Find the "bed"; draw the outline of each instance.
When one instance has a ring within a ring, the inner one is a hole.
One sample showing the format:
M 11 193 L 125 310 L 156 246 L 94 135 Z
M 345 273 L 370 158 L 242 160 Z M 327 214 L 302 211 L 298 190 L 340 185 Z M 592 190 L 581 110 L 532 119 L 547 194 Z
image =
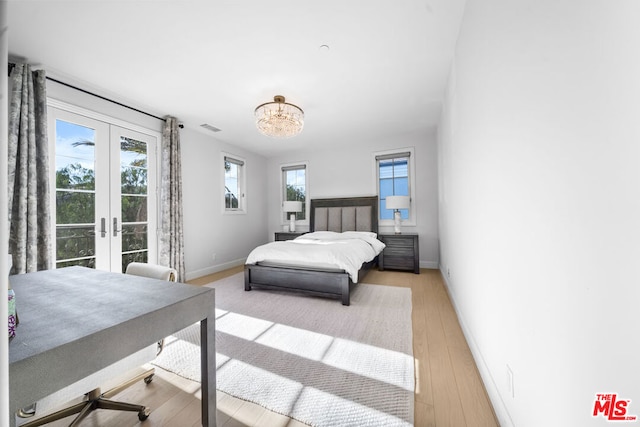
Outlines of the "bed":
M 251 291 L 254 287 L 267 289 L 288 290 L 295 291 L 317 296 L 330 297 L 340 299 L 343 305 L 350 306 L 350 292 L 356 282 L 360 282 L 369 270 L 377 264 L 377 255 L 374 259 L 361 265 L 354 280 L 346 270 L 341 268 L 325 266 L 307 266 L 279 261 L 277 262 L 267 260 L 255 263 L 246 263 L 244 268 L 245 282 L 245 291 Z M 341 233 L 345 232 L 378 233 L 378 200 L 377 196 L 327 199 L 311 199 L 310 233 L 324 231 Z

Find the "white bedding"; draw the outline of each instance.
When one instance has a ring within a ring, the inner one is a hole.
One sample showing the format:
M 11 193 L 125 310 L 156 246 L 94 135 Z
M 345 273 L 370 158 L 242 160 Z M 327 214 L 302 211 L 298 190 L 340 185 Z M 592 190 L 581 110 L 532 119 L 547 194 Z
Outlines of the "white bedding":
M 261 262 L 271 262 L 282 263 L 291 262 L 299 265 L 307 263 L 311 266 L 316 265 L 332 266 L 346 271 L 355 284 L 358 279 L 358 271 L 363 263 L 373 260 L 385 247 L 384 243 L 378 240 L 375 233 L 369 232 L 347 232 L 339 233 L 327 231 L 318 231 L 300 236 L 293 240 L 273 242 L 255 248 L 249 255 L 246 261 L 247 264 L 255 264 Z

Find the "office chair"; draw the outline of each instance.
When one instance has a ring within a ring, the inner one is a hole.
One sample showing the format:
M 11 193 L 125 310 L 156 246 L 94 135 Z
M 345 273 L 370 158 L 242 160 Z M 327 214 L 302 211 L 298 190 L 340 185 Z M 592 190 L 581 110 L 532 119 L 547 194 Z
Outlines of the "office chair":
M 177 271 L 173 268 L 144 263 L 132 262 L 127 265 L 125 274 L 141 276 L 174 282 L 177 280 Z M 158 342 L 158 348 L 156 356 L 160 354 L 164 346 L 164 338 Z
M 148 384 L 152 381 L 156 369 L 151 368 L 121 383 L 117 386 L 103 393 L 98 386 L 85 394 L 86 399 L 81 402 L 37 419 L 20 424 L 20 427 L 35 427 L 44 425 L 71 415 L 78 414 L 69 427 L 77 426 L 93 409 L 106 409 L 138 412 L 139 421 L 145 421 L 150 416 L 150 409 L 144 406 L 108 399 L 140 380 Z M 62 396 L 77 396 L 88 388 L 84 384 L 99 383 L 105 378 L 111 378 L 119 373 L 142 365 L 153 359 L 161 352 L 164 345 L 164 339 L 154 345 L 146 348 L 70 386 L 45 398 L 48 401 L 59 401 Z M 174 269 L 151 264 L 133 262 L 127 266 L 125 274 L 140 276 L 175 282 L 177 273 Z M 41 405 L 34 404 L 27 409 L 18 412 L 20 418 L 35 416 L 36 407 Z

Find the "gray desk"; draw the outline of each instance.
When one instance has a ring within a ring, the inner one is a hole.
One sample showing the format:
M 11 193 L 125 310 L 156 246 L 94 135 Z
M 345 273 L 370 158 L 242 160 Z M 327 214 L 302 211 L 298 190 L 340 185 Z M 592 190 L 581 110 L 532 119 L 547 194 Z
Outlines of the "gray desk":
M 15 291 L 18 312 L 20 319 L 16 337 L 9 343 L 10 407 L 12 411 L 28 405 L 161 339 L 198 321 L 201 325 L 202 411 L 202 426 L 216 426 L 215 355 L 215 301 L 213 289 L 151 279 L 136 276 L 104 272 L 82 267 L 69 267 L 60 269 L 10 276 L 10 282 Z M 12 415 L 11 426 L 16 421 Z

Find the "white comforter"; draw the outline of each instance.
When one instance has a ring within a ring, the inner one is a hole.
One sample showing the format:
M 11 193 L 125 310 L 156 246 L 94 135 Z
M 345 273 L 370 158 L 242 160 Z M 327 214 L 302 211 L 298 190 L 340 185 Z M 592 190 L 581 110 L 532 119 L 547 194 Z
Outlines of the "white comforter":
M 384 243 L 378 240 L 375 233 L 369 232 L 346 232 L 340 233 L 324 231 L 305 234 L 293 240 L 273 242 L 255 248 L 250 254 L 246 261 L 247 264 L 255 264 L 259 262 L 268 261 L 282 263 L 292 262 L 298 265 L 332 266 L 346 271 L 354 283 L 357 283 L 358 271 L 363 263 L 373 260 L 385 247 Z

